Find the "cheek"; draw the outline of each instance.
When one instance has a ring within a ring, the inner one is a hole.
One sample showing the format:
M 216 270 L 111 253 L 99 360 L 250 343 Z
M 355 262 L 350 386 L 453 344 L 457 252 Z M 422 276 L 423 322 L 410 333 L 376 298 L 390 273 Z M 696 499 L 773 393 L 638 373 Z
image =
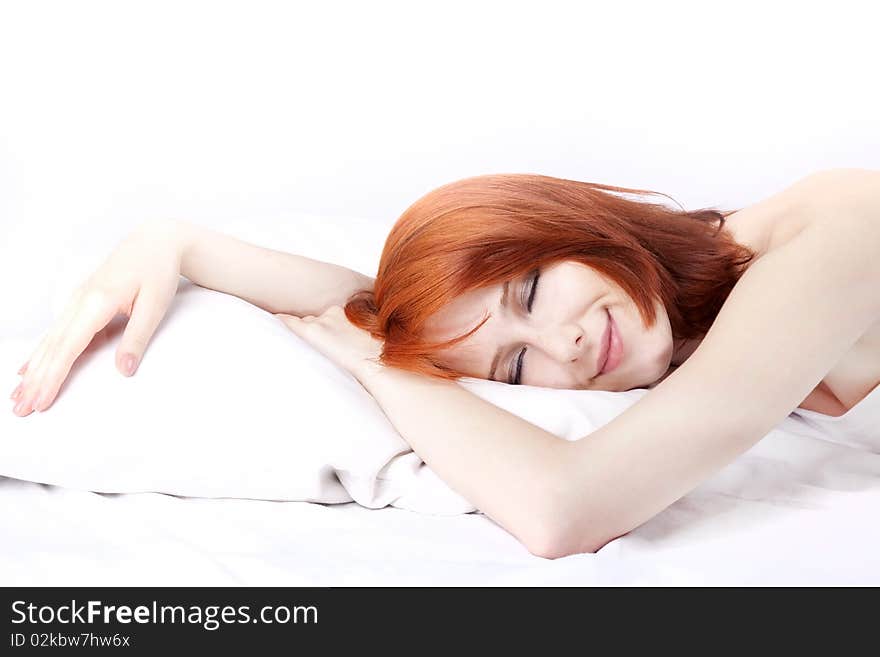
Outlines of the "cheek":
M 658 368 L 663 368 L 671 357 L 673 347 L 671 329 L 668 317 L 661 303 L 656 304 L 656 316 L 655 323 L 649 328 L 644 325 L 642 317 L 636 305 L 631 301 L 626 310 L 621 326 L 627 358 L 638 368 L 646 367 L 652 371 Z
M 670 322 L 664 308 L 661 303 L 658 308 L 655 324 L 645 332 L 646 340 L 646 363 L 654 370 L 653 374 L 662 375 L 668 368 L 672 358 L 674 346 Z
M 564 366 L 555 360 L 546 356 L 535 350 L 531 350 L 525 357 L 528 362 L 526 366 L 527 370 L 523 382 L 528 385 L 538 386 L 550 388 L 580 389 L 586 379 L 586 372 L 578 370 L 574 371 L 570 368 Z

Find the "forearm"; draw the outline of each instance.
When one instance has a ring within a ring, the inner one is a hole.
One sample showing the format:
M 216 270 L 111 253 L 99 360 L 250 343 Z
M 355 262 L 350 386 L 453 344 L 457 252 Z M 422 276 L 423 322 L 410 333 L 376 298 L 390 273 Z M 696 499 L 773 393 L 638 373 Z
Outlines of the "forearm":
M 413 450 L 443 481 L 512 534 L 533 553 L 544 557 L 550 551 L 558 521 L 554 501 L 564 488 L 559 478 L 568 442 L 480 398 L 456 383 L 435 379 L 393 368 L 378 368 L 358 377 L 379 404 L 396 429 Z
M 156 223 L 164 230 L 170 231 L 180 251 L 180 273 L 197 285 L 236 296 L 272 313 L 285 313 L 298 316 L 319 315 L 331 305 L 344 305 L 350 296 L 360 289 L 371 289 L 373 279 L 345 267 L 293 254 L 260 247 L 207 228 L 179 220 L 164 220 Z

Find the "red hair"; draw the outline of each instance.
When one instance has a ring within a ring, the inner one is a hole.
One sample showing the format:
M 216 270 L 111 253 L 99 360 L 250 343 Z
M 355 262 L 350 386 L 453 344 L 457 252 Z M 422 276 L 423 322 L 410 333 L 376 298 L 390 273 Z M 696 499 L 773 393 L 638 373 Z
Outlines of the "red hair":
M 427 319 L 461 294 L 509 280 L 561 260 L 578 261 L 614 281 L 633 299 L 647 328 L 656 322 L 654 299 L 660 298 L 668 314 L 674 339 L 700 338 L 708 331 L 729 293 L 755 254 L 721 230 L 728 213 L 714 209 L 676 210 L 659 203 L 622 198 L 616 194 L 658 194 L 653 192 L 530 174 L 493 174 L 467 178 L 441 186 L 416 201 L 397 220 L 385 242 L 373 290 L 355 293 L 344 306 L 346 318 L 384 343 L 380 364 L 445 379 L 467 376 L 438 362 L 436 353 L 465 339 L 486 322 L 488 316 L 469 332 L 446 342 L 428 342 L 421 336 Z

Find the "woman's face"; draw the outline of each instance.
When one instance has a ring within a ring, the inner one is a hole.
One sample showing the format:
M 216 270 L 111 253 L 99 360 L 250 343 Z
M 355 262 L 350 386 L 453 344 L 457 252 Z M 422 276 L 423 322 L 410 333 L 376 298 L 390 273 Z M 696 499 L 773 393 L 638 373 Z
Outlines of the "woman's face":
M 429 319 L 425 337 L 432 342 L 451 339 L 470 331 L 488 312 L 492 315 L 481 328 L 465 340 L 437 355 L 441 362 L 470 377 L 551 388 L 620 391 L 649 386 L 662 378 L 670 366 L 673 354 L 673 340 L 669 318 L 661 302 L 656 300 L 657 319 L 652 329 L 645 329 L 636 306 L 620 287 L 591 268 L 575 261 L 562 261 L 507 283 L 506 305 L 500 304 L 505 285 L 499 284 L 472 291 L 459 297 Z

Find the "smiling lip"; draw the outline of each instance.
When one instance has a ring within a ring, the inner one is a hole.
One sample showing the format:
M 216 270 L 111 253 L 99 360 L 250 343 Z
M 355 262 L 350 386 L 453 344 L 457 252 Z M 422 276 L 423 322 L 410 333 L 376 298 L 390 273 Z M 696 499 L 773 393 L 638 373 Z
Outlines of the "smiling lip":
M 608 317 L 608 324 L 605 332 L 603 335 L 603 352 L 601 355 L 602 366 L 599 370 L 599 374 L 605 374 L 612 371 L 618 366 L 622 359 L 623 355 L 623 347 L 620 335 L 612 316 L 610 315 L 610 311 L 606 310 Z
M 603 373 L 603 370 L 607 362 L 607 357 L 610 351 L 611 329 L 611 320 L 610 315 L 606 309 L 607 322 L 605 331 L 603 333 L 601 341 L 601 349 L 597 361 L 597 376 Z

